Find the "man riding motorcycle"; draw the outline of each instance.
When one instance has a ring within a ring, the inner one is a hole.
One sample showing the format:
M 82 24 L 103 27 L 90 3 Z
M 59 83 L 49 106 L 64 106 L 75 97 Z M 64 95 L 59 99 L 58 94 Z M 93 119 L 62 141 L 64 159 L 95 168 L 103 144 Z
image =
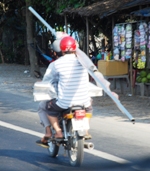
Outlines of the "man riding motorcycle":
M 52 84 L 55 89 L 57 93 L 56 98 L 49 101 L 41 102 L 39 106 L 39 113 L 43 113 L 45 114 L 44 119 L 41 119 L 43 122 L 46 129 L 46 133 L 44 137 L 39 141 L 37 141 L 37 144 L 42 145 L 47 145 L 47 141 L 52 135 L 50 128 L 50 124 L 52 125 L 56 132 L 55 137 L 53 138 L 59 139 L 63 138 L 63 134 L 58 122 L 58 115 L 63 111 L 74 105 L 83 104 L 86 109 L 86 111 L 90 113 L 92 111 L 91 100 L 91 99 L 88 93 L 88 88 L 87 84 L 89 83 L 89 77 L 87 72 L 79 62 L 76 55 L 76 49 L 77 47 L 75 39 L 69 36 L 65 36 L 67 37 L 62 38 L 60 42 L 60 48 L 63 55 L 49 65 L 43 78 L 42 82 L 48 82 Z M 89 138 L 91 138 L 90 136 L 89 134 Z

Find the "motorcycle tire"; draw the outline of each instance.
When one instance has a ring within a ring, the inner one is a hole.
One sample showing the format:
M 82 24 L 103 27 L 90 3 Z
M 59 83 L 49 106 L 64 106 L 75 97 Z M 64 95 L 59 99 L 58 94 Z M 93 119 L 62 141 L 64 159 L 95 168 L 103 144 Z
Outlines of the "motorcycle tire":
M 57 157 L 59 150 L 59 146 L 53 143 L 54 142 L 49 142 L 49 146 L 48 150 L 50 157 L 54 157 L 53 158 Z
M 69 145 L 68 152 L 69 160 L 71 165 L 76 167 L 81 165 L 83 161 L 84 153 L 84 144 L 83 137 L 79 137 L 78 133 L 76 132 L 78 131 L 73 131 L 71 119 L 69 122 L 68 120 L 67 129 L 67 130 L 71 136 L 69 137 L 68 138 L 69 142 L 68 140 Z

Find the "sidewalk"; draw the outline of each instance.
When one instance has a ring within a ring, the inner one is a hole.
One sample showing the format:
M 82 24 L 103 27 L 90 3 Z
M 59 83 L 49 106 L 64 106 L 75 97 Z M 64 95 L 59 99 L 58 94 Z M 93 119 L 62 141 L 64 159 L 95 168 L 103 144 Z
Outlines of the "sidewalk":
M 0 82 L 1 90 L 8 91 L 9 91 L 16 94 L 20 94 L 24 96 L 28 96 L 32 97 L 34 83 L 39 80 L 38 78 L 34 78 L 30 77 L 30 66 L 26 66 L 14 64 L 0 64 Z M 117 93 L 121 102 L 123 105 L 135 119 L 136 121 L 141 123 L 150 124 L 150 97 L 140 97 L 140 92 L 138 95 L 134 96 L 130 96 L 131 91 L 130 93 L 129 86 L 128 88 L 125 81 L 124 83 L 124 87 L 125 91 L 124 95 L 120 94 L 119 84 L 118 86 L 117 84 L 117 89 L 112 91 Z M 125 115 L 120 112 L 118 108 L 111 99 L 107 96 L 103 96 L 101 97 L 94 97 L 93 100 L 94 113 L 93 116 L 96 117 L 103 117 L 101 118 L 108 117 L 112 117 L 116 119 L 127 120 L 128 122 L 128 118 Z M 46 68 L 41 68 L 41 73 L 44 74 Z

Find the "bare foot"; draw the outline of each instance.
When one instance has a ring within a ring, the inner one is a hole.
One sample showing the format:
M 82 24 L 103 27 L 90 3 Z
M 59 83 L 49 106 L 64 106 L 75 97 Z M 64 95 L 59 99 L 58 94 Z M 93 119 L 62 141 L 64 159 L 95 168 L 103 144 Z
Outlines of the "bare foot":
M 50 134 L 46 133 L 44 137 L 49 137 L 49 138 L 53 135 L 51 134 Z
M 44 136 L 41 140 L 42 143 L 47 143 L 47 142 L 49 138 Z
M 57 131 L 55 135 L 55 138 L 63 138 L 63 134 L 61 130 L 59 131 Z
M 52 134 L 45 134 L 45 135 L 41 140 L 41 142 L 46 143 L 47 143 L 48 139 L 52 137 Z

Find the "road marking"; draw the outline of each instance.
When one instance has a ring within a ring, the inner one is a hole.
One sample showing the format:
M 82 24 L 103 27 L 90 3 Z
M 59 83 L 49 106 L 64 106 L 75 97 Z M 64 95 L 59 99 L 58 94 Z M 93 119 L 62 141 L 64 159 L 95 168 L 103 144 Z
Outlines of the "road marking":
M 120 158 L 110 154 L 97 150 L 93 149 L 92 150 L 84 149 L 85 152 L 89 153 L 102 158 L 116 162 L 121 164 L 132 163 L 130 161 Z
M 42 136 L 43 138 L 44 134 L 34 131 L 33 131 L 29 129 L 24 128 L 11 124 L 10 124 L 6 122 L 0 121 L 0 126 L 1 126 L 15 130 L 21 132 L 36 136 L 41 138 Z
M 116 162 L 121 164 L 130 163 L 131 163 L 130 161 L 123 159 L 107 153 L 97 150 L 93 149 L 92 150 L 84 149 L 84 151 L 88 153 L 102 158 Z M 34 131 L 33 131 L 29 129 L 23 128 L 19 126 L 14 125 L 6 122 L 0 121 L 0 126 L 1 126 L 11 129 L 21 132 L 36 136 L 36 137 L 40 137 L 40 138 L 44 136 L 44 134 Z

